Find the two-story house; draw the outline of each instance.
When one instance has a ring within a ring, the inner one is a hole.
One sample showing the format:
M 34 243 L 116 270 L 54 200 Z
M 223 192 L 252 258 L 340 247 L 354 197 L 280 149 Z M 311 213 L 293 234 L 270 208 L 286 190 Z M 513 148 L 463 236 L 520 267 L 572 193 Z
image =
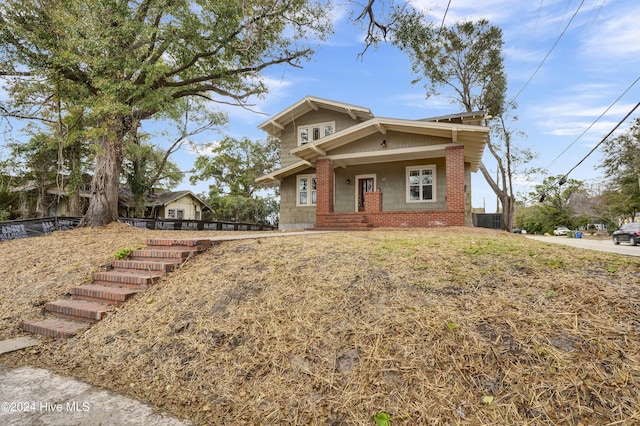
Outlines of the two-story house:
M 418 120 L 376 117 L 365 107 L 308 96 L 261 124 L 259 128 L 281 140 L 281 167 L 257 180 L 279 183 L 281 196 L 280 229 L 301 228 L 330 229 L 366 229 L 372 227 L 412 227 L 471 226 L 471 173 L 478 170 L 490 129 L 480 124 L 487 114 L 482 112 L 461 114 Z

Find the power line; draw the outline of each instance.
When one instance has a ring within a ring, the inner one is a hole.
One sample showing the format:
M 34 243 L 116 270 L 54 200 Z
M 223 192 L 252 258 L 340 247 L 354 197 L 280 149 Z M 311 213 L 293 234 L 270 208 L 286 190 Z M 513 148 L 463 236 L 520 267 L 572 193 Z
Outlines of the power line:
M 572 168 L 564 176 L 565 178 L 576 168 L 590 156 L 601 144 L 605 142 L 607 138 L 621 126 L 638 107 L 640 107 L 640 102 L 638 102 L 612 130 L 584 157 Z
M 573 167 L 557 181 L 552 184 L 549 189 L 556 185 L 561 186 L 566 183 L 568 175 L 587 159 L 588 157 L 618 129 L 640 105 L 639 101 L 625 116 L 622 120 L 621 119 L 612 130 Z M 540 202 L 543 202 L 546 196 L 546 192 L 543 192 L 540 198 Z
M 451 1 L 453 0 L 449 0 L 443 17 L 442 20 L 439 32 L 439 34 L 441 33 L 444 26 L 445 20 L 446 17 L 451 4 Z
M 518 92 L 511 100 L 512 104 L 514 102 L 529 84 L 548 58 L 568 29 L 573 20 L 576 16 L 583 5 L 585 0 L 582 0 L 580 4 L 563 30 L 554 43 L 541 62 L 527 81 L 524 85 Z
M 548 169 L 565 153 L 588 131 L 617 103 L 639 80 L 640 82 L 640 76 L 629 86 L 628 86 L 626 90 L 608 107 L 603 111 L 599 117 L 595 120 L 573 141 L 546 167 Z

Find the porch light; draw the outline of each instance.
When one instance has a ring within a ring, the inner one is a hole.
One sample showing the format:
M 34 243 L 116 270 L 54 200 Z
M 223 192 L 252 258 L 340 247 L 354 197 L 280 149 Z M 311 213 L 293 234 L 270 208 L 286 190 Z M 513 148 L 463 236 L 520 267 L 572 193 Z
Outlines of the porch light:
M 387 148 L 387 141 L 385 140 L 383 140 L 380 144 L 381 147 L 383 148 Z
M 347 177 L 346 182 L 347 185 L 351 183 L 350 179 L 348 178 Z

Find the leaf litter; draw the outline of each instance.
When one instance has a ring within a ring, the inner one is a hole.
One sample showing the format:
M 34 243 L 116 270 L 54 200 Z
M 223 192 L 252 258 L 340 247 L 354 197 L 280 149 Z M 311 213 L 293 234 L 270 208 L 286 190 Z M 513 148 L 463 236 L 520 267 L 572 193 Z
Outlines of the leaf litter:
M 634 258 L 551 245 L 502 232 L 471 228 L 448 228 L 336 233 L 223 242 L 193 259 L 77 337 L 65 340 L 46 340 L 37 348 L 0 356 L 0 363 L 43 367 L 152 404 L 157 409 L 202 424 L 338 424 L 373 425 L 388 413 L 390 424 L 632 424 L 640 420 L 640 320 L 636 314 L 640 305 L 640 262 Z M 0 304 L 0 338 L 20 336 L 19 323 L 39 313 L 44 302 L 61 297 L 73 286 L 85 283 L 91 271 L 107 263 L 120 247 L 139 244 L 152 236 L 209 238 L 220 234 L 146 231 L 115 224 L 102 228 L 56 232 L 49 236 L 0 243 L 3 262 Z

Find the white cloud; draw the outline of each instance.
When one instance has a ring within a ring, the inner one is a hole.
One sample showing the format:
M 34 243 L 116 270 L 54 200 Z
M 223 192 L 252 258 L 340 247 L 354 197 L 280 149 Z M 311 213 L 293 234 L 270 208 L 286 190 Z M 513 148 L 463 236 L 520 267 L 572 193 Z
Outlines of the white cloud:
M 621 7 L 615 8 L 609 11 L 607 15 L 595 22 L 589 29 L 584 41 L 584 46 L 587 54 L 597 57 L 626 62 L 629 61 L 638 62 L 638 58 L 640 54 L 640 26 L 638 26 L 638 16 L 640 16 L 640 5 L 636 2 L 632 5 L 628 2 L 622 2 L 627 4 L 620 5 Z

